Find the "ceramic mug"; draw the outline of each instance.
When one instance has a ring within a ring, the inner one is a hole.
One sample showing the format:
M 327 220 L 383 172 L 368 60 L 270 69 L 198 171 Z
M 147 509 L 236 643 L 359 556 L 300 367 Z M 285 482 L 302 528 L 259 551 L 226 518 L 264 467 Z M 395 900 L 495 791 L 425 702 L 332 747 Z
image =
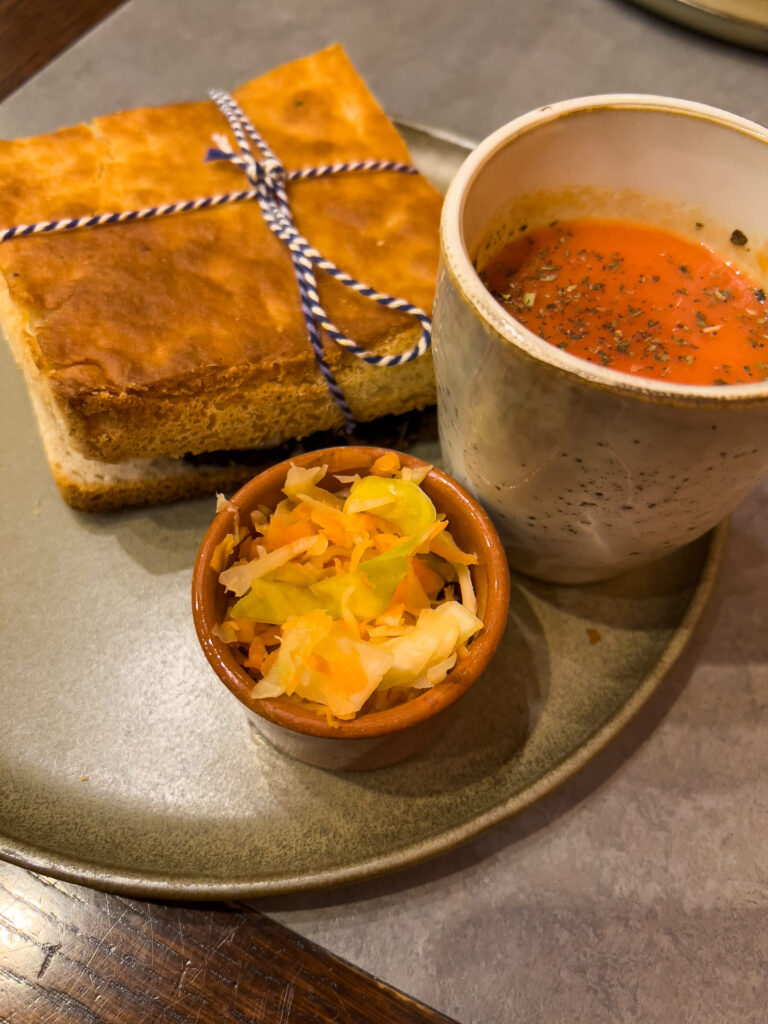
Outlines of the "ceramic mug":
M 516 231 L 578 216 L 617 217 L 650 223 L 695 238 L 735 261 L 762 287 L 768 281 L 768 129 L 725 112 L 691 102 L 644 95 L 606 95 L 568 101 L 528 113 L 490 135 L 465 161 L 447 192 L 441 222 L 441 263 L 434 315 L 434 354 L 441 444 L 447 470 L 479 498 L 496 522 L 513 567 L 535 577 L 558 582 L 584 582 L 609 577 L 695 539 L 724 518 L 768 470 L 768 382 L 728 386 L 694 386 L 640 378 L 583 360 L 539 338 L 504 310 L 484 287 L 475 268 Z M 768 361 L 768 303 L 760 308 Z M 736 228 L 748 239 L 737 250 L 730 237 Z

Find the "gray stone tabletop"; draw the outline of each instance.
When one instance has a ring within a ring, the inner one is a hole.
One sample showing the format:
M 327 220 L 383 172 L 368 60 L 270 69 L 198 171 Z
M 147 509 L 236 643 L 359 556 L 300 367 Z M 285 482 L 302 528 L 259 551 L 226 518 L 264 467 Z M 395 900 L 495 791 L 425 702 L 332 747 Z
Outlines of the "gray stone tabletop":
M 725 1024 L 768 1020 L 768 487 L 764 486 L 737 509 L 719 583 L 694 640 L 661 689 L 629 727 L 580 774 L 536 806 L 463 847 L 400 873 L 346 889 L 259 901 L 260 909 L 367 970 L 463 1022 L 637 1022 Z M 619 0 L 366 0 L 216 0 L 132 0 L 0 106 L 0 137 L 33 134 L 123 107 L 201 98 L 210 86 L 229 87 L 329 43 L 341 40 L 388 112 L 478 138 L 531 107 L 568 97 L 614 91 L 656 92 L 714 104 L 759 121 L 768 121 L 768 57 L 692 34 Z

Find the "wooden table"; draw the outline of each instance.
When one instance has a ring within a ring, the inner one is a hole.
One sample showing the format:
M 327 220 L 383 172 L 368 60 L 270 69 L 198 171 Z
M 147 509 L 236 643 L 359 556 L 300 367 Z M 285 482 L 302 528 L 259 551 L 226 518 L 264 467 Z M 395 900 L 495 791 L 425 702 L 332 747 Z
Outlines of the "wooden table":
M 54 57 L 121 4 L 124 0 L 73 0 L 67 3 L 60 0 L 0 0 L 0 100 L 6 96 L 39 70 Z
M 29 1024 L 57 1021 L 80 1024 L 120 1021 L 169 1022 L 190 1021 L 205 1024 L 226 1020 L 272 1024 L 333 1021 L 342 1024 L 434 1024 L 450 1019 L 408 998 L 259 913 L 236 905 L 185 905 L 136 900 L 103 893 L 47 878 L 0 860 L 0 1023 Z M 0 11 L 0 99 L 7 95 L 120 4 L 121 0 L 77 0 L 71 3 L 52 3 L 47 0 L 1 0 Z
M 6 863 L 0 863 L 0 1021 L 15 1024 L 131 1022 L 257 1022 L 261 1024 L 297 1024 L 331 1021 L 341 1024 L 437 1024 L 450 1020 L 386 986 L 259 913 L 235 906 L 163 904 L 108 895 L 41 876 Z

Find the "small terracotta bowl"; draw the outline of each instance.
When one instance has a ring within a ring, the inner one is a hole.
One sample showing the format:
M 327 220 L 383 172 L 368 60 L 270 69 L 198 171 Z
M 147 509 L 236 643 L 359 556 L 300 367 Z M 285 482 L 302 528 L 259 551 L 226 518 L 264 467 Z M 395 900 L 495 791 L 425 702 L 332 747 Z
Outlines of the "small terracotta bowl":
M 310 764 L 329 769 L 360 770 L 389 766 L 423 749 L 449 725 L 457 702 L 485 670 L 504 633 L 509 601 L 509 571 L 504 551 L 495 529 L 485 511 L 467 491 L 449 477 L 433 467 L 421 485 L 439 512 L 446 513 L 451 531 L 459 546 L 476 554 L 480 562 L 471 569 L 483 629 L 471 642 L 468 653 L 440 684 L 404 704 L 333 725 L 284 697 L 258 700 L 251 697 L 254 679 L 237 661 L 230 647 L 211 632 L 224 617 L 227 597 L 209 563 L 215 547 L 232 529 L 232 512 L 226 509 L 217 515 L 205 535 L 195 563 L 192 584 L 192 602 L 194 622 L 203 651 L 220 679 L 243 705 L 252 726 L 280 750 Z M 370 447 L 338 447 L 307 453 L 276 465 L 245 484 L 231 499 L 247 526 L 249 513 L 259 505 L 275 506 L 282 496 L 282 489 L 290 464 L 305 467 L 327 465 L 328 472 L 321 485 L 331 490 L 341 487 L 334 475 L 365 474 L 386 449 Z M 416 468 L 426 463 L 407 454 L 397 453 L 402 466 Z

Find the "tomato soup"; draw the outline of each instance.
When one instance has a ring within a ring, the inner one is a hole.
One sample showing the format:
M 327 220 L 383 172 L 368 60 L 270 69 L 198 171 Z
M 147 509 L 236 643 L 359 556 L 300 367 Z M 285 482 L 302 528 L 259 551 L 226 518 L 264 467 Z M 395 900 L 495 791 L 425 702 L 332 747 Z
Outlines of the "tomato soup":
M 765 292 L 725 258 L 695 241 L 646 224 L 622 221 L 580 219 L 549 224 L 546 228 L 518 234 L 479 273 L 494 298 L 512 315 L 545 340 L 585 360 L 638 376 L 696 385 L 738 384 L 768 380 L 768 307 Z M 745 237 L 735 231 L 735 245 Z

